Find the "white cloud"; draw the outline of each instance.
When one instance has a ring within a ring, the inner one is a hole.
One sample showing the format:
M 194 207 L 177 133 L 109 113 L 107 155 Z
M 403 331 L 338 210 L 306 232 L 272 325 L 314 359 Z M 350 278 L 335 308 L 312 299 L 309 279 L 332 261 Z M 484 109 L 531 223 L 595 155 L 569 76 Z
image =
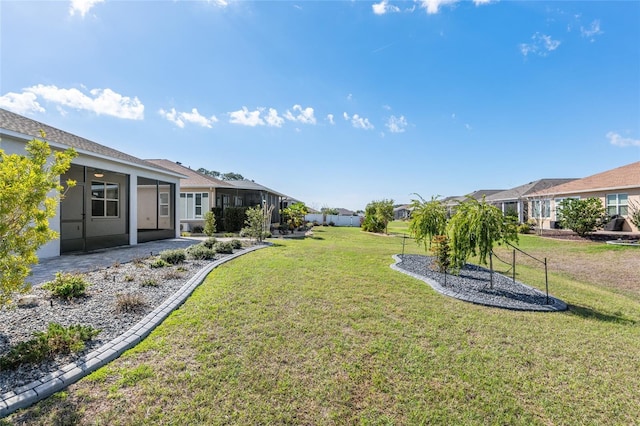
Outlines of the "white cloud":
M 615 132 L 608 132 L 606 135 L 612 145 L 621 147 L 634 146 L 640 146 L 640 139 L 626 138 Z
M 229 122 L 233 124 L 237 124 L 254 127 L 258 125 L 265 125 L 265 123 L 260 116 L 262 109 L 257 109 L 254 111 L 248 111 L 247 107 L 243 106 L 241 110 L 235 111 L 229 113 L 230 118 Z
M 72 17 L 76 12 L 80 14 L 83 19 L 92 7 L 93 7 L 97 4 L 104 2 L 104 0 L 71 0 L 69 12 Z
M 458 2 L 458 0 L 420 0 L 419 2 L 422 8 L 426 9 L 427 14 L 437 14 L 441 6 L 454 4 Z
M 277 110 L 273 108 L 269 108 L 267 116 L 265 119 L 268 126 L 281 128 L 285 120 L 281 117 L 278 115 Z
M 191 123 L 199 125 L 203 127 L 212 128 L 212 124 L 217 122 L 219 120 L 214 116 L 207 118 L 199 113 L 196 108 L 193 108 L 191 112 L 177 112 L 173 107 L 170 111 L 166 111 L 160 108 L 159 112 L 164 118 L 172 122 L 181 128 L 185 128 L 185 123 Z
M 217 6 L 221 7 L 225 7 L 229 5 L 229 2 L 225 0 L 207 0 L 208 3 L 211 3 Z
M 405 131 L 408 124 L 404 116 L 397 117 L 392 115 L 390 116 L 385 125 L 389 130 L 390 132 L 395 133 L 401 133 Z
M 351 121 L 351 123 L 354 128 L 358 128 L 366 130 L 370 130 L 374 129 L 374 127 L 367 118 L 360 117 L 357 113 L 350 117 L 345 111 L 343 114 L 343 118 L 348 121 Z
M 334 119 L 334 115 L 332 114 L 328 114 L 326 118 L 332 126 L 333 125 L 335 124 Z
M 372 7 L 374 14 L 379 15 L 383 15 L 390 12 L 399 12 L 400 10 L 397 6 L 391 5 L 390 5 L 388 0 L 383 0 L 379 3 L 373 3 Z
M 595 40 L 595 36 L 598 35 L 602 34 L 603 32 L 600 28 L 600 21 L 598 20 L 594 20 L 588 28 L 580 27 L 581 36 L 589 39 L 593 42 Z
M 27 114 L 37 112 L 45 112 L 45 110 L 37 101 L 37 96 L 33 93 L 24 92 L 22 93 L 16 93 L 10 92 L 0 97 L 0 107 L 14 112 L 20 114 Z
M 53 85 L 46 86 L 42 84 L 23 89 L 25 93 L 28 93 L 40 98 L 45 101 L 53 103 L 63 107 L 68 107 L 80 110 L 85 110 L 93 112 L 99 115 L 107 115 L 127 119 L 140 120 L 144 118 L 144 106 L 137 97 L 131 98 L 117 93 L 110 89 L 91 89 L 88 95 L 75 88 L 69 89 L 59 88 Z
M 316 124 L 316 119 L 314 116 L 314 108 L 308 107 L 303 109 L 300 105 L 295 105 L 292 107 L 293 113 L 288 110 L 284 113 L 284 117 L 288 120 L 305 124 Z M 294 115 L 297 111 L 298 115 Z
M 539 56 L 546 56 L 550 52 L 556 50 L 560 46 L 561 42 L 557 40 L 553 40 L 550 36 L 539 33 L 536 33 L 531 37 L 532 41 L 531 43 L 524 43 L 520 44 L 520 50 L 523 55 L 527 56 L 530 54 L 535 54 Z
M 353 99 L 353 96 L 350 92 L 347 96 L 347 100 L 350 101 Z

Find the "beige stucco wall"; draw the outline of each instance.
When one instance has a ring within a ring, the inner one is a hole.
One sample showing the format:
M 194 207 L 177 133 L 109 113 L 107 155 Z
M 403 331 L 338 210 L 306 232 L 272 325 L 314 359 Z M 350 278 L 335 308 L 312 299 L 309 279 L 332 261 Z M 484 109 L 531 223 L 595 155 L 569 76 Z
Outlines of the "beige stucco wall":
M 613 189 L 612 190 L 588 192 L 582 192 L 578 194 L 554 194 L 554 196 L 551 200 L 551 211 L 550 218 L 542 219 L 542 229 L 550 229 L 551 221 L 557 221 L 557 209 L 556 202 L 563 198 L 574 197 L 580 197 L 580 199 L 584 199 L 594 197 L 599 199 L 604 207 L 606 204 L 606 196 L 609 194 L 618 194 L 622 193 L 628 195 L 629 205 L 630 207 L 632 203 L 640 207 L 640 187 L 635 188 Z M 623 227 L 623 232 L 640 232 L 640 230 L 632 224 L 627 214 Z M 533 201 L 529 199 L 529 208 L 530 216 L 533 217 Z M 631 208 L 629 207 L 629 213 L 631 213 Z

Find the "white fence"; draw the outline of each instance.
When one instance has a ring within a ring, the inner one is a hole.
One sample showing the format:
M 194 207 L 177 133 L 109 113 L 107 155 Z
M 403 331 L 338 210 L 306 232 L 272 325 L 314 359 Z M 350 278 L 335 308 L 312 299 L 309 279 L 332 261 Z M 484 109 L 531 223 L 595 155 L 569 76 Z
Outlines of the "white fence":
M 352 216 L 330 215 L 326 215 L 326 224 L 333 222 L 335 226 L 359 227 L 361 218 L 358 216 Z M 323 225 L 323 214 L 307 214 L 305 217 L 305 221 L 310 222 L 316 222 Z

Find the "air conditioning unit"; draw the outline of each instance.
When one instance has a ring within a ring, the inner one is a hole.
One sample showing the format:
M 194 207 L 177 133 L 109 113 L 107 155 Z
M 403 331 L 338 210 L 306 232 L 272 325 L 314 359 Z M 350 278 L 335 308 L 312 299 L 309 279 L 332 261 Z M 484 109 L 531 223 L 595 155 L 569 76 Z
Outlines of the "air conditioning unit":
M 191 231 L 191 224 L 189 223 L 181 223 L 180 226 L 180 231 L 187 232 Z

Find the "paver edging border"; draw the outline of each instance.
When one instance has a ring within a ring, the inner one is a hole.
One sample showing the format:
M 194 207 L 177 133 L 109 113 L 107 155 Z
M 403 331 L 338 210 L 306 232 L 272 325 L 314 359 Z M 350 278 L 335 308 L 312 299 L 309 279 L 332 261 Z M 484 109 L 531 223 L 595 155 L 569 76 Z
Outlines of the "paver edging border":
M 525 308 L 514 305 L 506 305 L 485 303 L 472 297 L 467 294 L 456 292 L 451 289 L 442 286 L 438 282 L 427 277 L 403 269 L 397 266 L 403 260 L 397 255 L 392 255 L 395 263 L 390 265 L 392 269 L 422 281 L 430 285 L 436 291 L 444 295 L 464 301 L 484 306 L 494 307 L 517 311 L 540 312 L 554 312 L 565 311 L 569 308 L 565 302 L 549 294 L 549 299 L 551 303 L 548 305 L 536 305 L 529 308 Z M 545 294 L 537 289 L 517 281 L 518 284 L 535 291 L 544 296 Z
M 0 419 L 20 409 L 25 408 L 63 389 L 115 359 L 127 350 L 133 348 L 147 336 L 190 296 L 212 270 L 221 265 L 240 256 L 273 245 L 270 243 L 262 243 L 242 250 L 212 262 L 201 269 L 178 290 L 123 334 L 115 338 L 77 360 L 64 366 L 58 370 L 30 383 L 0 395 Z

